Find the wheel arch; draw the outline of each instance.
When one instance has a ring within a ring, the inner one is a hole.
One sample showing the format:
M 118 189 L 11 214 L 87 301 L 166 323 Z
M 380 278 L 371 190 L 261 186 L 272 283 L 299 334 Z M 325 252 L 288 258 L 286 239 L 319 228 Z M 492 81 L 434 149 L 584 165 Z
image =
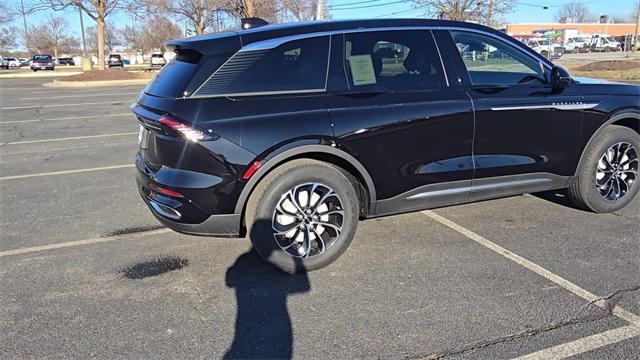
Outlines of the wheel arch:
M 609 119 L 599 126 L 597 130 L 593 133 L 582 150 L 574 175 L 575 174 L 576 176 L 579 169 L 579 165 L 581 164 L 587 148 L 591 144 L 595 137 L 602 133 L 603 130 L 612 125 L 624 126 L 633 130 L 640 134 L 640 112 L 633 110 L 627 109 L 613 114 Z
M 348 153 L 342 150 L 329 145 L 323 145 L 315 144 L 313 145 L 303 145 L 288 149 L 268 158 L 250 179 L 242 190 L 237 202 L 234 213 L 241 215 L 244 223 L 244 214 L 246 209 L 246 205 L 257 184 L 270 172 L 279 166 L 287 162 L 295 159 L 306 158 L 314 159 L 330 163 L 342 169 L 357 180 L 364 188 L 355 190 L 359 192 L 359 200 L 366 213 L 374 213 L 376 200 L 377 200 L 375 187 L 371 177 L 363 165 L 354 157 Z M 362 198 L 360 190 L 366 198 Z

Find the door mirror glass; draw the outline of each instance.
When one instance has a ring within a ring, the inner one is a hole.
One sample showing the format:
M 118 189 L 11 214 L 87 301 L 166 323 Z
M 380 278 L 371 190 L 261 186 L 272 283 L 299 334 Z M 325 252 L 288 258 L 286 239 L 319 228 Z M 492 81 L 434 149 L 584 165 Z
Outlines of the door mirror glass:
M 562 89 L 567 87 L 571 82 L 571 77 L 567 70 L 562 67 L 558 66 L 554 66 L 551 71 L 551 81 L 553 88 L 558 89 Z

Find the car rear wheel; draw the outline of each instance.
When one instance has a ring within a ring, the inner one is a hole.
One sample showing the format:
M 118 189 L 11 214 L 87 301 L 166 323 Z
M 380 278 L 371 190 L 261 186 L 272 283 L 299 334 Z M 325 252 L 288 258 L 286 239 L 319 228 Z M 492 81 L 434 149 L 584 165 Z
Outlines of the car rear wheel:
M 327 266 L 339 257 L 351 243 L 357 227 L 359 208 L 358 199 L 353 185 L 340 169 L 330 164 L 310 159 L 298 159 L 280 166 L 265 176 L 257 186 L 247 205 L 246 216 L 247 233 L 255 249 L 267 261 L 283 271 L 291 274 L 314 270 Z
M 588 144 L 578 169 L 578 175 L 575 181 L 569 188 L 569 196 L 577 206 L 596 212 L 603 213 L 613 212 L 622 208 L 632 200 L 638 192 L 640 187 L 638 183 L 638 172 L 640 165 L 640 134 L 628 128 L 619 126 L 610 126 L 597 136 Z

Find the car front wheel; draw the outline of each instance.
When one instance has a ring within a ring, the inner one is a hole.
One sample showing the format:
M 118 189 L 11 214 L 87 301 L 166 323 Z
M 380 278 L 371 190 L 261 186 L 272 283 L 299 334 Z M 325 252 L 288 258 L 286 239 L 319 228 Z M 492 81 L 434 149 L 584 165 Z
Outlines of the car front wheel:
M 605 213 L 616 211 L 622 208 L 634 199 L 640 188 L 638 181 L 638 173 L 640 165 L 640 134 L 629 128 L 620 126 L 609 126 L 598 135 L 587 145 L 577 172 L 577 178 L 569 188 L 569 196 L 577 206 L 596 212 Z
M 297 159 L 280 166 L 265 176 L 257 186 L 247 205 L 246 219 L 247 233 L 258 253 L 268 262 L 287 273 L 300 273 L 325 267 L 338 258 L 346 249 L 353 239 L 357 226 L 359 211 L 359 202 L 353 185 L 341 169 L 327 163 L 309 159 Z

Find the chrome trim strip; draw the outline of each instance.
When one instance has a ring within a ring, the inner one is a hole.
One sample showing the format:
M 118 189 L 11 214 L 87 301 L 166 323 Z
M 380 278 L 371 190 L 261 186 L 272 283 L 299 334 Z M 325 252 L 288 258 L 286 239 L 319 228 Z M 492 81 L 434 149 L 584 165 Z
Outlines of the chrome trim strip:
M 450 87 L 449 78 L 448 80 L 447 70 L 444 64 L 444 63 L 441 52 L 440 51 L 438 43 L 435 37 L 435 36 L 431 30 L 428 31 L 431 35 L 435 45 L 440 61 L 442 70 L 444 74 L 445 80 L 447 87 Z
M 278 95 L 291 94 L 295 94 L 316 93 L 325 92 L 327 88 L 322 88 L 318 89 L 291 90 L 277 91 L 252 92 L 240 93 L 231 93 L 208 95 L 193 95 L 183 99 L 193 99 L 212 98 L 227 97 L 250 96 Z
M 545 109 L 568 110 L 586 110 L 591 109 L 599 105 L 599 103 L 566 104 L 561 103 L 550 103 L 552 104 L 536 105 L 508 106 L 500 107 L 491 107 L 491 111 L 500 111 L 523 110 Z
M 467 192 L 472 192 L 519 186 L 550 182 L 553 180 L 546 178 L 536 178 L 538 179 L 517 180 L 491 184 L 478 185 L 474 185 L 451 189 L 438 190 L 420 193 L 408 197 L 405 199 L 410 200 L 421 199 L 431 197 L 449 195 L 457 194 Z
M 276 38 L 255 42 L 242 47 L 238 52 L 244 52 L 262 50 L 268 50 L 273 49 L 285 43 L 289 42 L 308 38 L 324 36 L 328 36 L 332 35 L 332 31 L 326 31 L 322 32 L 318 32 L 301 34 L 288 36 L 284 37 Z
M 149 200 L 149 204 L 153 209 L 155 211 L 159 214 L 167 218 L 174 220 L 180 220 L 181 216 L 181 214 L 177 211 L 167 206 L 163 205 L 151 200 Z

